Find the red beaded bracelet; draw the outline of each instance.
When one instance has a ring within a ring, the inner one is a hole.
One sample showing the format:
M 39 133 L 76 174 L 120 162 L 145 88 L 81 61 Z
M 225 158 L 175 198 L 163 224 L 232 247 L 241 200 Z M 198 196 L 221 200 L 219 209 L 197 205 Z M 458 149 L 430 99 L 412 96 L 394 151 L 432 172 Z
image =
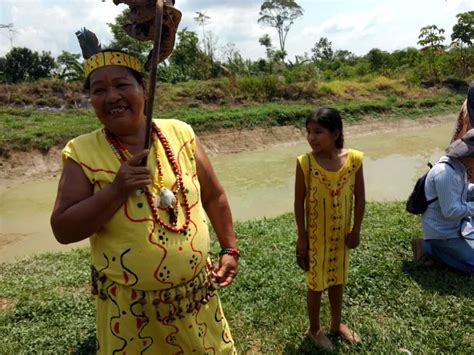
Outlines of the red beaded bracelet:
M 231 255 L 239 257 L 241 256 L 240 252 L 238 249 L 231 247 L 225 247 L 223 248 L 222 248 L 219 254 L 220 256 L 225 255 Z

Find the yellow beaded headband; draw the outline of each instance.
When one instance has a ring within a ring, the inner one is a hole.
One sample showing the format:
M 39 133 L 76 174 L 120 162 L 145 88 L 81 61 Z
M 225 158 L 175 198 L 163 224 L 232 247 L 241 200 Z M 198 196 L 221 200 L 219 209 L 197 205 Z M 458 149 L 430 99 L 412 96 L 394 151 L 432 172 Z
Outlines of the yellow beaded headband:
M 90 74 L 91 72 L 99 68 L 114 65 L 127 67 L 141 73 L 143 72 L 143 66 L 139 59 L 135 57 L 128 54 L 121 52 L 107 51 L 97 53 L 92 56 L 84 61 L 84 70 L 86 79 Z

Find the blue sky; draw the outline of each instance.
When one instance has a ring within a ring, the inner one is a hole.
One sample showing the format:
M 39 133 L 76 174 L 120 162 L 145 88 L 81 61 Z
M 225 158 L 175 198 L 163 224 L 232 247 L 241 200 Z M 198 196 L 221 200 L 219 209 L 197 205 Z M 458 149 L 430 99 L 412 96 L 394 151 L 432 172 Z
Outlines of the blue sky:
M 332 42 L 333 48 L 349 50 L 359 55 L 367 53 L 370 49 L 375 48 L 391 51 L 417 45 L 419 31 L 421 27 L 434 24 L 446 30 L 447 44 L 458 13 L 474 10 L 474 0 L 457 0 L 295 0 L 304 10 L 304 15 L 295 22 L 288 35 L 286 47 L 290 61 L 297 55 L 308 53 L 320 37 L 326 37 Z M 37 51 L 50 51 L 55 57 L 65 50 L 76 53 L 80 51 L 74 34 L 76 30 L 84 26 L 95 32 L 103 43 L 107 44 L 112 38 L 106 23 L 113 22 L 115 17 L 124 9 L 125 5 L 115 6 L 111 0 L 0 0 L 0 24 L 13 24 L 16 32 L 12 34 L 4 29 L 0 29 L 0 56 L 4 55 L 11 49 L 11 45 L 27 47 Z M 205 28 L 213 36 L 218 53 L 223 56 L 229 47 L 237 48 L 244 57 L 254 59 L 266 56 L 264 49 L 257 41 L 263 34 L 268 33 L 271 37 L 275 46 L 279 43 L 275 29 L 257 24 L 258 14 L 262 0 L 176 0 L 176 5 L 183 13 L 183 18 L 180 28 L 186 27 L 201 34 L 201 30 L 193 19 L 197 11 L 205 12 L 211 19 Z

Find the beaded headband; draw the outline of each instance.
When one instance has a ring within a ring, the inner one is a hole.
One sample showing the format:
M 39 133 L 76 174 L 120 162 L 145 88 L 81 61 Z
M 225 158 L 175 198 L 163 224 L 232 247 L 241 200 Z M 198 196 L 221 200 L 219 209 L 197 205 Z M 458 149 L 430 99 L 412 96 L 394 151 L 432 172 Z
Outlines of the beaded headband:
M 120 52 L 106 51 L 108 52 L 100 52 L 95 54 L 89 58 L 84 61 L 84 70 L 86 79 L 90 74 L 91 72 L 99 68 L 113 65 L 127 67 L 141 73 L 143 72 L 143 65 L 139 59 L 126 53 Z

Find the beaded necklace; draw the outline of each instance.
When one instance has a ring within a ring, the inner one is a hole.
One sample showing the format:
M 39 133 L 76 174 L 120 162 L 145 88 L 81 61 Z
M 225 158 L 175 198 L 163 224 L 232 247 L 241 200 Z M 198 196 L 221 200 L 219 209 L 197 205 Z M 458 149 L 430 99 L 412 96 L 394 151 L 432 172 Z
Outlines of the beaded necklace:
M 190 209 L 186 194 L 181 172 L 169 143 L 164 135 L 157 125 L 153 121 L 152 126 L 152 144 L 155 154 L 157 170 L 153 177 L 152 187 L 156 189 L 157 193 L 155 198 L 149 188 L 145 187 L 143 190 L 153 215 L 154 220 L 164 228 L 175 233 L 185 233 L 190 223 Z M 164 148 L 168 162 L 176 178 L 176 182 L 174 192 L 164 187 L 162 176 L 162 167 L 159 153 L 158 140 Z M 119 139 L 113 133 L 104 128 L 106 138 L 110 145 L 112 150 L 120 162 L 123 163 L 130 159 L 132 155 Z M 184 208 L 185 212 L 185 221 L 181 227 L 177 227 L 177 208 L 179 203 L 177 197 L 180 192 L 182 200 L 181 204 Z M 158 210 L 159 206 L 167 211 L 169 218 L 170 224 L 165 223 L 159 216 Z

